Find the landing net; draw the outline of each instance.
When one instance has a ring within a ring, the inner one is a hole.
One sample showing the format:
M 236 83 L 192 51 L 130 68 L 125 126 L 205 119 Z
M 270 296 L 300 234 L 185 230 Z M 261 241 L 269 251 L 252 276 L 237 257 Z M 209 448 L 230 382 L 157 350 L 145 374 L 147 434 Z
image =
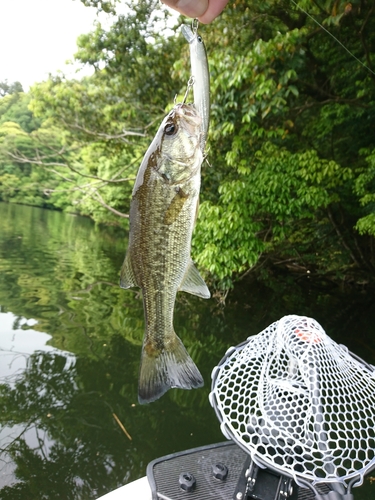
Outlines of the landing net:
M 251 455 L 254 462 L 262 467 L 270 467 L 292 477 L 298 482 L 299 478 L 313 483 L 345 481 L 357 477 L 356 485 L 361 484 L 365 474 L 375 466 L 375 368 L 350 353 L 346 347 L 335 343 L 314 319 L 300 316 L 285 316 L 239 346 L 230 349 L 212 374 L 212 391 L 209 399 L 221 422 L 221 430 L 228 439 L 232 439 Z

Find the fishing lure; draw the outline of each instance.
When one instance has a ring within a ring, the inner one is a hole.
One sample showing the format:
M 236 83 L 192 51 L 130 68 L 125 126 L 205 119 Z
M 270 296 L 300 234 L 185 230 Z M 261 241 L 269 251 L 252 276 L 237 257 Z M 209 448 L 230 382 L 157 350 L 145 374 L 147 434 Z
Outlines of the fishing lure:
M 202 119 L 201 130 L 201 150 L 204 151 L 206 143 L 209 125 L 210 105 L 210 80 L 207 55 L 204 43 L 202 38 L 198 33 L 198 21 L 194 19 L 192 28 L 183 24 L 181 30 L 190 47 L 190 53 L 191 73 L 193 80 L 193 85 L 194 105 Z

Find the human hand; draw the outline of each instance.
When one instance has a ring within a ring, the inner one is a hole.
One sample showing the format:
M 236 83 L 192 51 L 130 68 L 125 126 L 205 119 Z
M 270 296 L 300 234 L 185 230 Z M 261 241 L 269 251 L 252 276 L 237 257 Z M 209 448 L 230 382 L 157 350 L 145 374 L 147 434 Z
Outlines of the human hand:
M 225 7 L 229 0 L 162 0 L 162 2 L 175 10 L 188 17 L 197 18 L 201 23 L 207 24 L 214 20 L 222 11 Z

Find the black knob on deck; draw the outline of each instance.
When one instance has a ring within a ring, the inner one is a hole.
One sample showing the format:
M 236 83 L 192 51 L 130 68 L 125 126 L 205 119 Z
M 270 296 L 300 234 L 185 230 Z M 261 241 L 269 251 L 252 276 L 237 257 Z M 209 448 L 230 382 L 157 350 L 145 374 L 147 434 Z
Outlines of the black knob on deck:
M 180 474 L 179 478 L 179 482 L 180 486 L 184 491 L 189 492 L 193 490 L 195 488 L 196 484 L 196 480 L 194 476 L 190 473 L 185 472 Z
M 227 466 L 222 463 L 218 463 L 212 466 L 212 468 L 213 475 L 216 479 L 223 480 L 221 481 L 225 480 L 228 474 L 228 470 Z

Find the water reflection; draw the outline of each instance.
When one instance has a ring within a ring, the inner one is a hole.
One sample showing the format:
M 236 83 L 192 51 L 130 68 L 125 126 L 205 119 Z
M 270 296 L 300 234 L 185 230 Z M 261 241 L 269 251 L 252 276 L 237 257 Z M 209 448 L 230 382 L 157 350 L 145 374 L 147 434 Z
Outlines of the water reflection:
M 26 367 L 28 358 L 36 349 L 44 347 L 51 348 L 44 345 L 52 337 L 44 333 L 38 332 L 31 329 L 27 331 L 23 330 L 21 326 L 31 326 L 38 322 L 32 319 L 19 318 L 10 313 L 4 313 L 0 312 L 0 323 L 1 327 L 0 346 L 0 380 L 7 381 L 11 380 L 14 375 L 23 371 Z
M 94 498 L 118 486 L 143 475 L 148 461 L 163 454 L 221 439 L 220 432 L 207 417 L 208 406 L 207 391 L 185 392 L 176 390 L 161 401 L 147 407 L 140 407 L 137 402 L 137 384 L 140 350 L 143 333 L 143 311 L 141 298 L 136 291 L 123 291 L 118 286 L 118 276 L 126 245 L 124 232 L 113 229 L 98 230 L 89 220 L 33 208 L 0 204 L 0 304 L 4 317 L 13 317 L 11 324 L 0 321 L 0 336 L 20 334 L 33 347 L 27 351 L 27 362 L 12 380 L 3 377 L 0 392 L 3 411 L 1 417 L 4 432 L 12 428 L 11 440 L 2 439 L 3 460 L 10 464 L 0 477 L 1 498 Z M 178 305 L 176 327 L 196 361 L 206 367 L 207 380 L 212 366 L 210 350 L 203 347 L 215 341 L 214 324 L 196 337 L 201 317 L 199 300 L 188 301 L 183 298 Z M 32 329 L 21 319 L 17 327 L 13 320 L 24 317 L 35 319 Z M 132 437 L 131 442 L 120 427 L 112 414 L 117 416 Z M 216 347 L 223 352 L 226 348 L 226 340 L 221 339 Z M 68 352 L 74 354 L 75 363 L 68 363 Z
M 57 353 L 59 351 L 45 344 L 52 337 L 47 334 L 33 330 L 31 326 L 35 325 L 35 320 L 15 316 L 11 313 L 0 312 L 1 335 L 0 340 L 0 396 L 2 404 L 0 438 L 0 470 L 2 486 L 10 487 L 14 482 L 14 478 L 18 470 L 17 463 L 13 456 L 15 449 L 20 454 L 20 447 L 26 447 L 36 453 L 47 455 L 52 445 L 51 438 L 38 424 L 36 419 L 28 418 L 26 423 L 20 416 L 21 406 L 20 401 L 11 402 L 8 394 L 12 392 L 14 394 L 18 393 L 19 382 L 24 379 L 24 374 L 32 364 L 33 354 L 40 349 L 45 351 Z M 74 362 L 74 357 L 67 353 L 61 353 L 70 363 Z M 28 393 L 23 394 L 28 399 Z
M 230 345 L 235 345 L 285 314 L 304 314 L 316 317 L 331 335 L 371 363 L 375 362 L 375 340 L 372 332 L 375 321 L 372 295 L 357 294 L 355 299 L 330 291 L 316 290 L 305 283 L 279 282 L 275 291 L 253 283 L 245 284 L 229 296 L 228 307 L 223 310 L 215 303 L 180 293 L 176 306 L 175 328 L 203 374 L 206 384 L 203 389 L 191 391 L 172 390 L 152 405 L 140 406 L 137 402 L 137 382 L 143 327 L 142 301 L 138 292 L 121 290 L 117 284 L 126 245 L 126 233 L 116 228 L 98 229 L 87 219 L 40 209 L 0 204 L 0 354 L 0 358 L 1 444 L 0 483 L 1 499 L 93 499 L 129 481 L 144 475 L 147 463 L 155 458 L 172 452 L 223 440 L 218 423 L 208 402 L 211 371 Z M 131 440 L 121 429 L 114 414 L 129 433 Z

